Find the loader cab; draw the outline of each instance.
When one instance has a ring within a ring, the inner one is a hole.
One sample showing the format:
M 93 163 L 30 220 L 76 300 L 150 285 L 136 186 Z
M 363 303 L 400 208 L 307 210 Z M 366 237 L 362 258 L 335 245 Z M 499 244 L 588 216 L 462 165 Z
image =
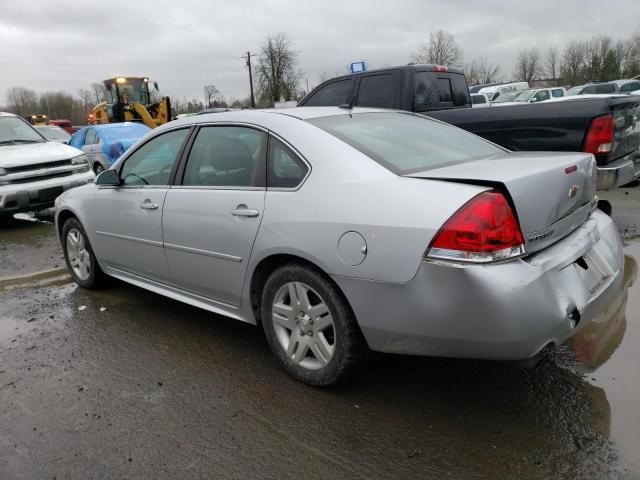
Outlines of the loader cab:
M 107 107 L 109 112 L 109 116 L 113 121 L 120 122 L 126 121 L 125 114 L 126 107 L 138 103 L 146 106 L 151 103 L 148 85 L 150 80 L 145 77 L 116 77 L 104 81 Z

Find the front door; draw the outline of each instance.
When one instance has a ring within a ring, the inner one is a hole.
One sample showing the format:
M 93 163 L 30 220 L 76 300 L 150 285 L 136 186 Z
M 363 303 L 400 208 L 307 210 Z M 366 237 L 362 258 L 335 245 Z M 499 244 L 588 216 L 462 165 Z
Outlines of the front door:
M 151 139 L 126 158 L 118 170 L 122 185 L 118 187 L 100 187 L 96 194 L 94 208 L 96 231 L 95 249 L 97 254 L 111 268 L 165 283 L 170 280 L 169 271 L 164 253 L 162 229 L 162 211 L 169 187 L 172 170 L 190 130 L 185 128 L 168 132 Z
M 254 242 L 263 213 L 265 197 L 267 135 L 263 131 L 243 126 L 206 126 L 199 130 L 189 154 L 181 184 L 172 188 L 166 195 L 163 216 L 163 229 L 166 257 L 176 286 L 193 293 L 230 305 L 239 305 L 244 278 Z

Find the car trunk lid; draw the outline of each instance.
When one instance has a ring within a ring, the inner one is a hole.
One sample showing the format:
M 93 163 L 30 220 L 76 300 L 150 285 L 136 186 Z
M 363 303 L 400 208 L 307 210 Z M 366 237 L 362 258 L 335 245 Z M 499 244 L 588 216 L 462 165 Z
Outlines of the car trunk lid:
M 597 170 L 593 156 L 589 154 L 567 153 L 514 152 L 507 155 L 494 156 L 405 175 L 410 177 L 440 180 L 496 187 L 507 194 L 513 202 L 525 240 L 527 252 L 532 253 L 540 250 L 569 234 L 583 224 L 591 211 L 596 191 Z

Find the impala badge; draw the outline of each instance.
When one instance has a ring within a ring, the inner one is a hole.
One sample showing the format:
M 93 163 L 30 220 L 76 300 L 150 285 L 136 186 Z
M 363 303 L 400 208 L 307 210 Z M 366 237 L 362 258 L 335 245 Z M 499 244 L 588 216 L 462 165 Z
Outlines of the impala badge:
M 575 198 L 580 188 L 578 185 L 574 185 L 570 187 L 568 194 L 570 198 Z

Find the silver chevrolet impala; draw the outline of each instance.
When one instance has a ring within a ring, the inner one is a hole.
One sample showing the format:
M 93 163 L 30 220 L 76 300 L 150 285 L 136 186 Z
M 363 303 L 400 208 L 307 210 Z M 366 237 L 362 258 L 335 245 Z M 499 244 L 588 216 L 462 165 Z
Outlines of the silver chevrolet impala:
M 71 276 L 82 288 L 96 288 L 109 276 L 210 311 L 261 326 L 280 365 L 295 378 L 316 386 L 330 385 L 351 375 L 372 350 L 408 354 L 505 360 L 532 359 L 545 347 L 562 343 L 602 312 L 621 287 L 623 264 L 622 246 L 612 220 L 597 208 L 595 160 L 590 153 L 512 153 L 471 134 L 435 120 L 405 112 L 327 107 L 261 111 L 238 111 L 184 118 L 151 131 L 92 184 L 67 191 L 57 199 L 57 229 Z

